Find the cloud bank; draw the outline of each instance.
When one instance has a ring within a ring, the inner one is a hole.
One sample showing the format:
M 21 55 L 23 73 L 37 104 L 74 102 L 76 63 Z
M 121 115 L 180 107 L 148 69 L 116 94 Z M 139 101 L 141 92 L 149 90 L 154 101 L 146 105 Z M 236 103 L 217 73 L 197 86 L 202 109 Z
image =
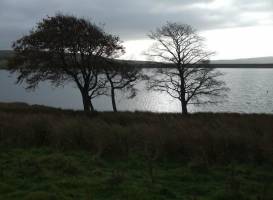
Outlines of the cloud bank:
M 149 31 L 163 24 L 167 21 L 172 21 L 190 24 L 199 30 L 206 30 L 236 27 L 264 25 L 269 25 L 273 24 L 273 0 L 194 0 L 139 0 L 135 1 L 123 0 L 37 0 L 0 0 L 0 49 L 6 49 L 10 48 L 11 42 L 29 31 L 39 21 L 47 15 L 53 15 L 58 12 L 66 14 L 72 14 L 81 17 L 85 17 L 97 23 L 105 24 L 105 29 L 111 33 L 119 35 L 122 40 L 144 39 Z

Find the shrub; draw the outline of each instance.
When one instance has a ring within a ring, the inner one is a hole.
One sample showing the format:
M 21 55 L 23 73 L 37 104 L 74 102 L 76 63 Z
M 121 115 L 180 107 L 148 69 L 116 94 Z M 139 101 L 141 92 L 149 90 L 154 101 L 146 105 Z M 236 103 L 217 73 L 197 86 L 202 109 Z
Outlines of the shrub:
M 208 113 L 198 113 L 183 117 L 177 114 L 161 114 L 137 112 L 133 113 L 126 112 L 116 113 L 107 112 L 89 116 L 82 112 L 63 110 L 37 106 L 33 107 L 19 104 L 16 110 L 16 105 L 6 105 L 0 104 L 0 145 L 3 147 L 38 147 L 43 146 L 55 148 L 61 150 L 70 150 L 75 149 L 88 151 L 95 157 L 114 156 L 122 159 L 131 156 L 140 156 L 154 160 L 165 159 L 172 159 L 184 161 L 201 161 L 208 164 L 213 163 L 228 163 L 233 161 L 244 162 L 269 163 L 273 163 L 273 136 L 272 132 L 273 116 L 269 115 L 246 114 L 242 115 L 229 113 L 231 114 L 220 113 L 216 114 Z

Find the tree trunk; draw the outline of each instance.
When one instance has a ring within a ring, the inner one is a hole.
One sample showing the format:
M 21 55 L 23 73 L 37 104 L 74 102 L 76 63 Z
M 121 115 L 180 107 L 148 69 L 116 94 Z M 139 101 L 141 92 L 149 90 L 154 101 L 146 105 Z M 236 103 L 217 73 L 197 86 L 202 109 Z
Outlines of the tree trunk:
M 181 105 L 182 113 L 183 115 L 187 115 L 188 113 L 187 106 L 187 102 L 186 104 L 185 100 L 181 100 Z
M 83 104 L 84 110 L 86 112 L 94 112 L 95 110 L 92 103 L 90 98 L 88 94 L 88 91 L 83 90 L 81 91 Z
M 115 98 L 115 91 L 114 84 L 111 78 L 110 77 L 109 73 L 107 72 L 109 71 L 104 72 L 106 73 L 106 75 L 111 87 L 111 98 L 113 110 L 115 112 L 117 112 L 117 110 Z
M 91 99 L 89 99 L 89 104 L 91 111 L 91 112 L 95 112 L 94 106 L 93 105 Z
M 90 107 L 88 95 L 84 94 L 82 94 L 82 98 L 84 110 L 85 112 L 89 112 L 90 111 Z
M 112 86 L 111 89 L 111 96 L 113 111 L 116 112 L 117 112 L 116 104 L 115 97 L 115 90 Z
M 181 107 L 182 115 L 187 115 L 188 113 L 187 107 L 187 103 L 185 95 L 186 95 L 185 87 L 184 72 L 184 68 L 180 69 L 178 69 L 180 78 L 180 97 Z

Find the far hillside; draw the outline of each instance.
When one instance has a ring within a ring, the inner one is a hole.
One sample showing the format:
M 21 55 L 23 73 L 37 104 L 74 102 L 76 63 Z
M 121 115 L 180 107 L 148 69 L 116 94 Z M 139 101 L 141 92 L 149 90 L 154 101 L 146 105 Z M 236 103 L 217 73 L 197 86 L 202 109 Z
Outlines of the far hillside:
M 13 52 L 14 51 L 8 50 L 0 50 L 0 67 L 6 67 L 7 60 L 6 62 L 6 60 L 10 57 L 12 56 Z
M 247 58 L 228 60 L 211 60 L 211 65 L 209 66 L 216 68 L 273 68 L 273 57 L 257 57 L 255 58 Z M 130 65 L 134 65 L 141 68 L 156 68 L 165 66 L 170 66 L 172 65 L 167 65 L 163 63 L 150 61 L 146 61 L 126 60 L 117 60 L 120 62 L 124 62 Z M 0 50 L 0 67 L 4 68 L 5 66 L 6 68 L 7 59 L 12 56 L 13 52 L 12 50 Z
M 13 52 L 14 51 L 8 50 L 0 50 L 0 60 L 4 60 L 12 56 Z
M 225 60 L 212 60 L 211 63 L 214 64 L 272 64 L 273 62 L 273 57 L 258 57 L 254 58 L 243 58 L 239 59 Z

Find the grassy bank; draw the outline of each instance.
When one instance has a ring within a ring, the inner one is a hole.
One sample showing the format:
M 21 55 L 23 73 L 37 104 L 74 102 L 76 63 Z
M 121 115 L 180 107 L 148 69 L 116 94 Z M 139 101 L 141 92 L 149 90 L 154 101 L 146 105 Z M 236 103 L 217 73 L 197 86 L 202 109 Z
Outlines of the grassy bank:
M 86 116 L 83 112 L 57 109 L 40 106 L 29 106 L 25 104 L 2 104 L 0 106 L 0 196 L 4 199 L 188 199 L 270 199 L 273 195 L 273 115 L 244 114 L 204 113 L 195 114 L 184 117 L 178 114 L 159 114 L 138 112 L 132 113 L 127 112 L 115 113 L 98 113 Z
M 270 200 L 273 194 L 272 189 L 273 174 L 271 166 L 267 165 L 239 164 L 231 163 L 227 165 L 211 165 L 207 167 L 199 164 L 169 161 L 153 161 L 153 173 L 151 176 L 151 167 L 146 160 L 132 157 L 126 160 L 108 159 L 94 159 L 87 151 L 66 151 L 66 152 L 43 148 L 29 149 L 15 149 L 7 151 L 1 151 L 0 156 L 1 171 L 0 172 L 0 193 L 1 199 L 48 200 L 57 199 L 124 199 L 140 200 L 157 199 L 214 200 L 266 199 Z

